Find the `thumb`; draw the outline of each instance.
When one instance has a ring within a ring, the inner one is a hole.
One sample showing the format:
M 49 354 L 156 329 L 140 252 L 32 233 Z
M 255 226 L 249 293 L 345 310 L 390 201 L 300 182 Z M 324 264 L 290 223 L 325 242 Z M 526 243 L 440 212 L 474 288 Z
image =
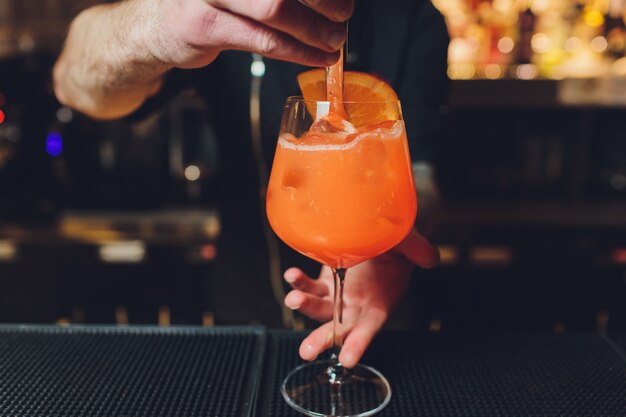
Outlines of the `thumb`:
M 412 263 L 423 268 L 429 269 L 438 265 L 440 261 L 440 256 L 437 247 L 433 245 L 414 228 L 403 241 L 395 247 L 395 250 L 403 255 Z

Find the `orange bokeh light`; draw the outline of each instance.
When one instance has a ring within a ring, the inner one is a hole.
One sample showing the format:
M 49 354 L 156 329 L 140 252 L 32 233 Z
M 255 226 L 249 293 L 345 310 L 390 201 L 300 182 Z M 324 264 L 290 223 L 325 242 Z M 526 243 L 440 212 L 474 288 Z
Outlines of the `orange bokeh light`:
M 626 248 L 615 248 L 612 254 L 612 259 L 615 264 L 617 264 L 626 265 Z

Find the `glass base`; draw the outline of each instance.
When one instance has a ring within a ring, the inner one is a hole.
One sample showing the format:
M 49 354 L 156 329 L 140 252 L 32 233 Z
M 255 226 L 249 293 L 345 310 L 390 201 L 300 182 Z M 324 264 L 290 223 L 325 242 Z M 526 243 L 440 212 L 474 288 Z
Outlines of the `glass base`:
M 380 411 L 389 403 L 391 395 L 391 388 L 385 377 L 378 371 L 368 366 L 358 365 L 352 369 L 345 369 L 340 382 L 330 383 L 329 369 L 333 363 L 329 360 L 304 364 L 293 370 L 286 378 L 281 388 L 282 395 L 290 406 L 303 414 L 314 417 L 361 417 L 370 416 Z

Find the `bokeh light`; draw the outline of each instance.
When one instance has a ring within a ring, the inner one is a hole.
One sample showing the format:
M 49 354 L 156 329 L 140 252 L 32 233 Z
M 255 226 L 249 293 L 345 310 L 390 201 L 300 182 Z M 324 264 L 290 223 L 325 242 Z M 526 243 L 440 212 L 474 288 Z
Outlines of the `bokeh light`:
M 195 165 L 191 165 L 187 167 L 186 168 L 184 172 L 185 178 L 190 181 L 197 181 L 200 177 L 201 173 L 200 169 L 196 166 Z
M 502 37 L 498 42 L 497 46 L 499 51 L 502 53 L 506 54 L 510 53 L 513 49 L 515 44 L 512 38 L 508 37 Z
M 589 9 L 583 13 L 583 18 L 584 22 L 591 27 L 596 28 L 601 27 L 604 23 L 604 17 L 600 11 L 596 9 Z
M 57 132 L 50 132 L 46 138 L 46 146 L 45 144 L 47 154 L 54 157 L 57 157 L 61 155 L 63 148 L 63 143 L 62 136 Z
M 603 36 L 598 36 L 592 39 L 590 44 L 591 48 L 594 52 L 601 53 L 605 51 L 607 49 L 608 45 L 607 39 Z
M 262 77 L 265 73 L 266 70 L 265 65 L 263 61 L 254 61 L 251 65 L 251 74 L 256 77 Z
M 70 108 L 66 107 L 62 107 L 57 110 L 56 115 L 58 121 L 62 123 L 68 123 L 72 121 L 73 117 L 73 112 Z
M 460 80 L 472 79 L 476 73 L 476 69 L 474 65 L 470 64 L 457 64 L 453 65 L 448 65 L 448 74 L 451 79 L 462 79 Z
M 550 38 L 546 34 L 542 33 L 536 33 L 531 40 L 531 46 L 534 52 L 541 53 L 545 52 L 549 49 L 550 45 Z
M 499 64 L 489 64 L 485 66 L 484 71 L 485 77 L 489 79 L 497 79 L 502 78 L 503 74 L 503 71 Z
M 518 78 L 524 80 L 528 80 L 536 78 L 538 74 L 538 72 L 534 64 L 524 64 L 518 66 L 515 73 L 517 77 Z

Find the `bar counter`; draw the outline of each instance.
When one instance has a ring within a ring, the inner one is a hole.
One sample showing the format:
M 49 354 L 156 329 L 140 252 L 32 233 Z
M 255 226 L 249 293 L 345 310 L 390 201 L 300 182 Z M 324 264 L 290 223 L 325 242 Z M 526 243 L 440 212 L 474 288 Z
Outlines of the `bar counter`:
M 173 327 L 21 326 L 1 326 L 0 331 L 0 416 L 90 416 L 123 417 L 156 416 L 189 417 L 298 416 L 281 398 L 279 388 L 284 376 L 299 363 L 297 347 L 304 334 L 256 327 L 228 328 Z M 442 416 L 551 416 L 626 417 L 626 334 L 611 334 L 527 333 L 452 335 L 441 333 L 418 334 L 403 332 L 385 332 L 376 339 L 363 360 L 383 372 L 390 381 L 393 391 L 391 403 L 380 415 L 393 417 Z

